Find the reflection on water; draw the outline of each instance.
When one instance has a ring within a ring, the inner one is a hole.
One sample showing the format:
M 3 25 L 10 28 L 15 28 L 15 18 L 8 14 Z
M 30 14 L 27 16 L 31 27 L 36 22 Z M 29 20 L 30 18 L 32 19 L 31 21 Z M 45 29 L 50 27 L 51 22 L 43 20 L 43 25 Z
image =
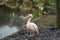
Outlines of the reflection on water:
M 0 39 L 7 36 L 12 34 L 13 33 L 17 32 L 18 30 L 16 26 L 10 27 L 8 25 L 4 25 L 0 27 Z

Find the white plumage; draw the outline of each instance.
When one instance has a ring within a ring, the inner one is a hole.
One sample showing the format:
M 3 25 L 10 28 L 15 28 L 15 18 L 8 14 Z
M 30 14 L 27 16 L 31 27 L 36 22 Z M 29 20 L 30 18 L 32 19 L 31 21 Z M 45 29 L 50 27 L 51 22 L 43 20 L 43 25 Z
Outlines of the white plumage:
M 34 36 L 35 31 L 38 35 L 39 34 L 38 27 L 35 23 L 31 22 L 30 22 L 33 17 L 33 15 L 31 14 L 27 14 L 29 15 L 25 18 L 28 20 L 26 25 L 27 29 L 30 33 L 30 36 Z

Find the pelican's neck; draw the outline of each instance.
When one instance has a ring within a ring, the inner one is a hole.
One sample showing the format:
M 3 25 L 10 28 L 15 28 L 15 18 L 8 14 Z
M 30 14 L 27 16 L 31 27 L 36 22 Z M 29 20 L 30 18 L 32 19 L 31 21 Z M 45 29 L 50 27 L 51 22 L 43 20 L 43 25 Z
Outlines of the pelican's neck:
M 31 23 L 30 22 L 32 18 L 29 18 L 27 22 L 27 23 Z

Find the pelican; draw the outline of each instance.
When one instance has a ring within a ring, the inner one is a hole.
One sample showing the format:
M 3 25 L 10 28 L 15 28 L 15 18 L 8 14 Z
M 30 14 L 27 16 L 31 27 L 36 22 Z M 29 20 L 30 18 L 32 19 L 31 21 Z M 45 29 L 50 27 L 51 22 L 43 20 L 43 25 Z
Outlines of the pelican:
M 29 34 L 30 37 L 34 36 L 35 32 L 38 34 L 39 34 L 39 32 L 38 27 L 35 23 L 31 22 L 31 20 L 33 17 L 33 15 L 32 14 L 28 14 L 28 16 L 26 16 L 27 21 L 26 28 L 27 26 L 27 31 L 29 31 L 30 35 Z

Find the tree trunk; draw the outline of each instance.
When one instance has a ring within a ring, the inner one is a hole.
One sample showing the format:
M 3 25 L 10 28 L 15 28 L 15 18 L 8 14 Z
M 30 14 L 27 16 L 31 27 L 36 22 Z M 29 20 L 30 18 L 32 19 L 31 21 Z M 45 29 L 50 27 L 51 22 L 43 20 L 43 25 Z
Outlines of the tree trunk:
M 45 9 L 43 9 L 46 13 L 48 10 L 47 6 L 49 5 L 49 1 L 45 0 L 43 0 L 44 6 L 43 4 L 44 8 Z
M 60 13 L 59 4 L 59 0 L 56 0 L 56 5 L 57 17 L 57 27 L 60 28 Z

